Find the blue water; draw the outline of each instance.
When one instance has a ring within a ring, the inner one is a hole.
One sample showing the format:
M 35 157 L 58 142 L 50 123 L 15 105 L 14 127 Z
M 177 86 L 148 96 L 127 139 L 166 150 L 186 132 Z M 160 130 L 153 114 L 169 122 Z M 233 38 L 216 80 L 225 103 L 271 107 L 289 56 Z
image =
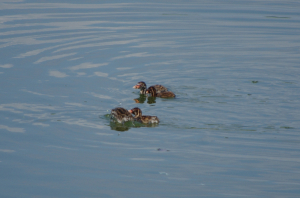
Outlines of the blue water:
M 0 2 L 0 197 L 207 197 L 300 197 L 300 77 L 300 27 L 299 2 L 295 1 L 157 1 L 100 2 L 94 1 L 4 1 Z M 153 127 L 133 124 L 117 125 L 110 122 L 109 115 L 111 109 L 119 106 L 129 109 L 137 106 L 147 115 L 157 115 L 161 123 Z M 133 87 L 138 81 L 145 81 L 148 85 L 163 84 L 176 94 L 176 99 L 144 98 Z

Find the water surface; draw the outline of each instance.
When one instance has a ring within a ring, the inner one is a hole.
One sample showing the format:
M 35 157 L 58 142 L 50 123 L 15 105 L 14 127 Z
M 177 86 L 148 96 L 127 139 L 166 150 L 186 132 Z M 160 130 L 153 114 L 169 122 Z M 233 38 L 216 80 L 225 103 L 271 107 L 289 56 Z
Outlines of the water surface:
M 99 3 L 95 1 L 53 1 L 49 3 L 37 1 L 0 1 L 0 82 L 1 86 L 0 115 L 0 197 L 252 197 L 299 197 L 300 181 L 299 88 L 300 6 L 297 1 L 214 1 L 183 1 L 121 2 Z M 128 124 L 121 126 L 110 123 L 109 114 L 111 109 L 120 106 L 129 109 L 137 106 L 147 115 L 157 115 L 161 121 L 159 125 L 151 127 Z M 173 91 L 177 97 L 173 99 L 150 98 L 140 97 L 138 91 L 132 88 L 141 79 L 149 85 L 161 84 Z

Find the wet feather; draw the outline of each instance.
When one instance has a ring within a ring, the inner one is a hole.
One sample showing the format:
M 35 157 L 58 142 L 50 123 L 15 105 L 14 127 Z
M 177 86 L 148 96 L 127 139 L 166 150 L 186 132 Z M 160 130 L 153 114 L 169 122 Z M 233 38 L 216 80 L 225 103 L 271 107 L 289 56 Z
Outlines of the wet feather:
M 157 93 L 155 88 L 154 86 L 150 86 L 146 91 L 146 94 L 149 94 L 147 93 L 151 94 L 152 97 L 156 97 L 167 98 L 173 98 L 177 96 L 173 93 L 174 92 L 169 91 L 158 93 Z
M 142 112 L 138 107 L 136 107 L 128 111 L 133 114 L 134 114 L 134 119 L 139 122 L 146 124 L 151 123 L 159 123 L 159 120 L 157 116 L 152 116 L 144 115 L 143 117 Z
M 140 89 L 140 94 L 146 94 L 147 86 L 145 82 L 143 81 L 138 82 L 134 87 L 133 85 L 133 88 L 138 89 Z M 160 93 L 167 92 L 168 90 L 167 88 L 161 85 L 156 84 L 156 85 L 151 86 L 154 87 L 156 91 L 156 93 Z
M 111 110 L 111 118 L 115 119 L 117 122 L 122 123 L 129 121 L 133 121 L 134 120 L 133 116 L 129 113 L 127 109 L 121 107 L 117 107 L 117 108 Z

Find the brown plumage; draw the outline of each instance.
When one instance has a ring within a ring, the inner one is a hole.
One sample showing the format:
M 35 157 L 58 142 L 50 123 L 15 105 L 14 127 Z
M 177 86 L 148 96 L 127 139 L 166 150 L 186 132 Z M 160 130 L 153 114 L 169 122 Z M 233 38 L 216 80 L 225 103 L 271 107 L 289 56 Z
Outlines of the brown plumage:
M 143 116 L 142 113 L 142 111 L 137 107 L 134 108 L 130 110 L 127 110 L 131 113 L 135 115 L 134 118 L 136 121 L 141 122 L 145 124 L 152 123 L 159 123 L 159 120 L 157 116 L 145 116 L 147 115 Z
M 134 87 L 133 85 L 133 88 L 138 89 L 140 89 L 140 94 L 146 94 L 147 86 L 145 82 L 143 81 L 138 82 Z M 167 88 L 161 85 L 153 85 L 153 86 L 156 90 L 157 93 L 160 93 L 168 91 Z
M 155 88 L 152 86 L 151 86 L 146 90 L 146 94 L 149 93 L 150 93 L 152 97 L 156 97 L 167 98 L 174 98 L 176 96 L 173 92 L 169 91 L 160 93 L 157 93 Z
M 117 107 L 117 108 L 111 110 L 111 118 L 115 119 L 117 122 L 121 123 L 129 121 L 134 121 L 134 119 L 132 115 L 128 112 L 128 110 L 121 107 Z

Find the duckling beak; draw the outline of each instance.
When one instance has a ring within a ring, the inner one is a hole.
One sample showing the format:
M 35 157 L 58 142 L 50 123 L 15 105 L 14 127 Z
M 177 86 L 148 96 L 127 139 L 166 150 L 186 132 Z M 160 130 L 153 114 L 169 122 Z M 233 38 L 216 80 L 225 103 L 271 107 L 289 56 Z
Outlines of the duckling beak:
M 128 110 L 129 113 L 132 113 L 132 110 Z
M 140 85 L 136 84 L 138 85 L 133 86 L 133 88 L 138 89 L 140 88 Z

